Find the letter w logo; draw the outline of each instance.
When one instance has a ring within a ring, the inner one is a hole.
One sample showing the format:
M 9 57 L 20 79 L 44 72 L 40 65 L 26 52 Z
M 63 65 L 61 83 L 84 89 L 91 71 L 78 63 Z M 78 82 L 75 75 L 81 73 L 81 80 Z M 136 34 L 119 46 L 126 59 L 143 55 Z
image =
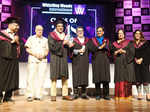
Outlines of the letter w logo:
M 75 13 L 79 15 L 83 15 L 85 10 L 85 8 L 80 7 L 76 7 L 78 8 L 75 8 Z

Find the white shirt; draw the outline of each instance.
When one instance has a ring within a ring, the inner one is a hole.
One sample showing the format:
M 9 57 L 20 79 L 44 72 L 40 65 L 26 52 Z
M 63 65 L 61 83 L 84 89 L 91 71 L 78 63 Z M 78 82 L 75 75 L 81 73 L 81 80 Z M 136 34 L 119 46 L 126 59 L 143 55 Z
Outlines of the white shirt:
M 61 40 L 64 40 L 66 35 L 65 34 L 64 32 L 60 33 L 55 29 L 54 31 L 55 31 L 58 36 Z
M 81 44 L 83 44 L 85 40 L 85 39 L 86 38 L 82 37 L 83 38 L 77 37 Z
M 36 35 L 32 35 L 34 36 L 31 36 L 28 38 L 26 43 L 25 44 L 26 48 L 27 47 L 33 52 L 37 54 L 43 54 L 47 49 L 48 51 L 48 39 L 42 36 L 41 38 L 36 37 Z M 47 59 L 45 58 L 40 60 L 34 56 L 33 56 L 29 54 L 28 61 L 29 63 L 36 62 L 47 62 Z

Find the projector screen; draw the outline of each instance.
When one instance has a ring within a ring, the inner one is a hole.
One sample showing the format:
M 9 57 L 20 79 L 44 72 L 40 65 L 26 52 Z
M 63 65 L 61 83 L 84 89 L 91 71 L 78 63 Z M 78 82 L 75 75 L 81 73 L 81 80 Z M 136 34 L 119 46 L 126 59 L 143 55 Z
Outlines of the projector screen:
M 77 26 L 83 26 L 85 30 L 85 36 L 89 38 L 95 36 L 96 27 L 99 26 L 103 26 L 103 13 L 104 7 L 102 6 L 93 6 L 82 4 L 83 5 L 75 4 L 61 4 L 45 3 L 41 3 L 39 7 L 31 7 L 31 17 L 30 22 L 31 20 L 30 31 L 30 35 L 34 34 L 34 30 L 36 25 L 39 24 L 43 25 L 44 29 L 44 36 L 46 36 L 47 38 L 48 33 L 54 30 L 54 26 L 53 23 L 56 19 L 57 18 L 64 18 L 67 23 L 66 31 L 65 32 L 69 34 L 73 37 L 75 37 L 76 29 Z M 101 18 L 98 18 L 98 15 L 100 15 Z
M 53 31 L 54 30 L 54 26 L 53 22 L 57 19 L 55 18 L 63 18 L 67 23 L 66 30 L 64 31 L 72 37 L 76 37 L 76 30 L 77 26 L 83 26 L 85 31 L 85 37 L 90 38 L 96 36 L 96 28 L 99 26 L 103 26 L 105 29 L 105 36 L 110 39 L 113 37 L 111 37 L 113 33 L 112 28 L 112 11 L 109 5 L 105 4 L 95 4 L 91 5 L 87 4 L 66 4 L 60 3 L 62 4 L 54 3 L 37 3 L 35 4 L 27 4 L 22 7 L 22 11 L 24 11 L 25 12 L 20 12 L 17 10 L 21 10 L 20 7 L 16 8 L 16 14 L 22 18 L 22 25 L 20 31 L 21 39 L 25 42 L 30 35 L 34 35 L 35 33 L 35 26 L 37 25 L 41 25 L 44 27 L 44 31 L 43 35 L 46 37 L 48 37 L 49 32 Z M 27 53 L 24 53 L 22 57 L 21 56 L 21 61 L 27 61 Z

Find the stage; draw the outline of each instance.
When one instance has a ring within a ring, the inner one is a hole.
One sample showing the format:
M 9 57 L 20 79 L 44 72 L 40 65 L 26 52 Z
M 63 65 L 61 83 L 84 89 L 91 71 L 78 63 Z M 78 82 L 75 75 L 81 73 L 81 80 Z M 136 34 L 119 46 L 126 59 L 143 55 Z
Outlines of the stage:
M 45 76 L 43 96 L 42 100 L 39 101 L 27 102 L 25 95 L 26 91 L 28 71 L 27 66 L 27 53 L 25 52 L 24 45 L 28 37 L 35 34 L 35 26 L 39 24 L 43 26 L 44 30 L 43 32 L 43 36 L 48 37 L 49 33 L 55 29 L 54 25 L 54 21 L 58 18 L 63 18 L 67 23 L 65 31 L 66 34 L 70 35 L 70 41 L 76 36 L 76 28 L 79 26 L 83 26 L 85 31 L 85 37 L 89 39 L 96 36 L 96 27 L 100 26 L 104 27 L 105 31 L 104 36 L 108 38 L 111 42 L 116 41 L 117 37 L 117 29 L 123 29 L 126 33 L 126 39 L 133 40 L 133 32 L 138 29 L 142 31 L 146 40 L 150 40 L 150 0 L 93 0 L 95 1 L 89 0 L 0 0 L 0 30 L 8 28 L 4 21 L 7 18 L 11 16 L 19 17 L 21 20 L 20 29 L 18 33 L 20 38 L 21 52 L 19 67 L 19 90 L 14 93 L 15 96 L 13 96 L 14 102 L 5 102 L 2 104 L 0 104 L 0 112 L 150 112 L 150 102 L 146 101 L 145 94 L 143 100 L 137 100 L 137 90 L 134 84 L 132 90 L 133 97 L 131 100 L 127 99 L 121 100 L 114 100 L 114 64 L 110 64 L 110 74 L 111 78 L 110 85 L 110 92 L 111 100 L 107 101 L 103 99 L 99 100 L 100 101 L 94 99 L 95 86 L 93 82 L 92 73 L 92 66 L 93 65 L 89 64 L 89 86 L 87 87 L 87 91 L 90 98 L 89 100 L 84 100 L 80 98 L 76 100 L 72 101 L 68 101 L 62 100 L 61 94 L 61 90 L 62 86 L 61 81 L 57 81 L 57 93 L 58 97 L 56 102 L 52 102 L 50 99 L 50 90 L 51 86 L 50 75 L 50 63 L 47 64 L 47 70 Z M 68 85 L 70 95 L 73 95 L 72 88 L 72 65 L 68 59 L 69 76 Z M 49 55 L 47 60 L 50 60 Z
M 28 71 L 27 67 L 27 63 L 19 63 L 19 89 L 20 87 L 19 93 L 20 95 L 24 95 L 25 93 L 26 88 L 27 84 L 26 80 L 27 80 Z M 50 75 L 50 63 L 47 64 L 47 69 L 45 77 L 44 86 L 43 86 L 45 89 L 44 95 L 45 93 L 45 95 L 49 95 L 51 86 Z M 110 64 L 110 74 L 111 80 L 109 85 L 110 87 L 110 95 L 114 95 L 114 64 Z M 95 87 L 95 84 L 91 81 L 93 80 L 92 75 L 92 66 L 93 65 L 89 64 L 89 84 L 88 88 L 93 91 Z M 71 89 L 72 89 L 72 64 L 70 63 L 68 63 L 69 73 L 68 87 Z M 61 93 L 60 88 L 62 87 L 61 80 L 59 80 L 57 81 L 58 95 L 62 94 Z M 137 92 L 136 87 L 134 84 L 132 89 L 133 95 L 137 95 Z M 73 94 L 72 92 L 69 94 Z M 93 94 L 92 92 L 91 94 Z
M 57 101 L 56 102 L 52 102 L 50 99 L 50 96 L 45 96 L 43 100 L 41 101 L 39 101 L 27 102 L 25 97 L 23 96 L 14 96 L 15 102 L 3 103 L 5 104 L 0 105 L 0 112 L 149 112 L 150 110 L 150 102 L 148 102 L 145 100 L 138 101 L 138 100 L 134 98 L 130 101 L 129 100 L 125 100 L 117 101 L 113 99 L 110 101 L 103 100 L 103 99 L 99 101 L 95 100 L 95 98 L 91 98 L 88 100 L 79 99 L 72 101 L 66 101 L 61 99 L 61 97 L 57 97 Z
M 116 100 L 112 97 L 114 97 L 114 81 L 113 83 L 114 77 L 114 65 L 112 64 L 110 64 L 111 77 L 110 88 L 110 94 L 112 98 L 110 101 L 105 101 L 107 100 L 102 99 L 99 101 L 95 100 L 95 98 L 91 96 L 89 100 L 78 99 L 73 101 L 68 101 L 62 100 L 60 96 L 61 94 L 61 81 L 58 81 L 57 87 L 58 89 L 58 95 L 57 100 L 56 102 L 52 102 L 50 99 L 50 89 L 51 85 L 50 78 L 50 67 L 48 62 L 44 86 L 45 90 L 43 99 L 40 101 L 27 102 L 25 95 L 26 85 L 27 73 L 28 75 L 27 68 L 27 63 L 19 63 L 19 86 L 20 88 L 18 93 L 17 91 L 14 97 L 13 96 L 14 102 L 7 102 L 9 103 L 4 102 L 4 103 L 0 105 L 0 112 L 149 112 L 150 108 L 150 102 L 147 102 L 145 98 L 144 99 L 140 101 L 136 99 L 137 95 L 136 87 L 134 85 L 132 90 L 133 92 L 133 96 L 132 100 Z M 93 92 L 93 91 L 95 87 L 93 83 L 92 82 L 92 67 L 90 63 L 89 74 L 89 83 L 88 90 L 93 90 L 89 92 Z M 68 64 L 69 70 L 69 88 L 72 89 L 72 64 L 70 63 Z M 71 91 L 70 94 L 73 94 Z

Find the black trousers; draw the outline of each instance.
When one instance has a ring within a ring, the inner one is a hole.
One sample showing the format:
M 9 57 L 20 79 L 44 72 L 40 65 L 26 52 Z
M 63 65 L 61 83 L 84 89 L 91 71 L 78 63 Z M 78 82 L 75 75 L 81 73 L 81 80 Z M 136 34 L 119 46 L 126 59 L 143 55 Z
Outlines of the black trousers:
M 96 88 L 96 96 L 102 96 L 103 95 L 105 97 L 105 96 L 109 96 L 109 82 L 99 82 L 99 83 L 95 83 L 95 88 Z M 102 92 L 102 90 L 101 90 L 101 84 L 103 84 L 103 92 Z M 102 94 L 103 93 L 103 94 Z
M 84 85 L 79 86 L 81 87 L 81 94 L 85 94 L 86 92 L 86 87 L 88 86 Z M 79 88 L 78 87 L 74 87 L 73 90 L 74 90 L 74 94 L 79 94 Z

